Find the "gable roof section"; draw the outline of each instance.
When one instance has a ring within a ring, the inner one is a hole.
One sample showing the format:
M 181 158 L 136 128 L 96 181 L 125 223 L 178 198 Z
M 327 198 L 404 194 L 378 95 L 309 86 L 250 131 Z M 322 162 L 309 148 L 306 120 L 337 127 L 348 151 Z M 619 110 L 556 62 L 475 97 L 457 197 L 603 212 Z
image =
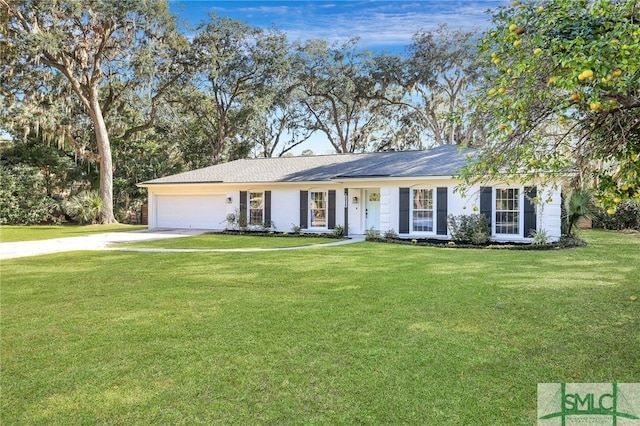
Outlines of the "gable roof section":
M 141 186 L 164 184 L 284 182 L 324 182 L 334 180 L 393 177 L 413 177 L 444 176 L 449 177 L 455 175 L 465 163 L 467 155 L 472 154 L 474 150 L 466 149 L 459 151 L 459 146 L 445 145 L 424 151 L 405 151 L 356 154 L 343 154 L 312 156 L 244 159 L 233 161 L 143 182 Z

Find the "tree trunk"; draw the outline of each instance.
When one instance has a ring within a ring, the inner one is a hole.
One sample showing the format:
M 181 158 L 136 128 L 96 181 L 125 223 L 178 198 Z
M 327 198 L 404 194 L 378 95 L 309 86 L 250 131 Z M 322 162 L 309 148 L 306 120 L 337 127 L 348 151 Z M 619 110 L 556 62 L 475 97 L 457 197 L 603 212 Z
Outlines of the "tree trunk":
M 91 107 L 99 156 L 100 156 L 100 187 L 99 192 L 103 203 L 100 222 L 103 224 L 117 223 L 113 210 L 113 171 L 112 156 L 109 137 L 102 112 L 98 100 L 97 89 L 91 98 Z

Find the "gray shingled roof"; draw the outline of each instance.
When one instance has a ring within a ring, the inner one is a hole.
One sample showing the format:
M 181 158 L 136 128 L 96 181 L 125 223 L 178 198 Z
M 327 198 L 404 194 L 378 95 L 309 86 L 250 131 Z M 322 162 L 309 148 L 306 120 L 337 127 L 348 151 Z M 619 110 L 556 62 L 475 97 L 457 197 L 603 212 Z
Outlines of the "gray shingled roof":
M 160 178 L 142 183 L 143 185 L 203 183 L 283 182 L 320 182 L 338 179 L 382 177 L 404 177 L 451 176 L 456 175 L 465 162 L 467 155 L 475 151 L 466 149 L 460 152 L 458 146 L 446 145 L 423 151 L 406 151 L 293 157 L 242 159 Z

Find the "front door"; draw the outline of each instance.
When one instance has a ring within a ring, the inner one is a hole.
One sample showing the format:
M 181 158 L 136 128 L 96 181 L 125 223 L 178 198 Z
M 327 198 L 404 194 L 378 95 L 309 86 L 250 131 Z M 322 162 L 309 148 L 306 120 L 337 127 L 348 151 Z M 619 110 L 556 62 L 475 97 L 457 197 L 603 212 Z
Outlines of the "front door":
M 380 224 L 380 190 L 365 190 L 365 226 L 366 230 L 373 229 L 379 230 Z

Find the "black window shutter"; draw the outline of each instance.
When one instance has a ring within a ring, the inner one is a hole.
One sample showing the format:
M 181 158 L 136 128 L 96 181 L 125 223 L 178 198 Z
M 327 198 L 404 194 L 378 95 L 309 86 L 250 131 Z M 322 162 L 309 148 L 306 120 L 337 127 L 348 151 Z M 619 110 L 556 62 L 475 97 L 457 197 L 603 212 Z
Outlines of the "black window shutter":
M 336 202 L 336 190 L 329 190 L 328 193 L 328 229 L 335 229 L 336 219 L 336 210 L 335 206 Z
M 447 235 L 447 216 L 448 212 L 447 205 L 447 199 L 448 187 L 437 187 L 436 209 L 437 213 L 436 231 L 437 235 Z
M 304 229 L 308 229 L 308 191 L 300 191 L 300 228 Z
M 264 196 L 265 200 L 264 201 L 264 216 L 265 224 L 270 225 L 271 219 L 271 191 L 265 191 Z
M 246 191 L 241 191 L 240 194 L 240 214 L 245 214 L 247 218 L 247 224 L 248 222 L 248 192 Z
M 410 188 L 399 188 L 399 234 L 408 234 L 409 232 L 410 203 Z
M 480 213 L 485 215 L 486 219 L 490 229 L 491 229 L 492 219 L 492 187 L 481 187 L 480 198 Z
M 537 187 L 525 187 L 524 212 L 524 236 L 528 237 L 532 236 L 533 232 L 537 230 L 537 220 L 535 204 L 532 200 L 537 196 Z

